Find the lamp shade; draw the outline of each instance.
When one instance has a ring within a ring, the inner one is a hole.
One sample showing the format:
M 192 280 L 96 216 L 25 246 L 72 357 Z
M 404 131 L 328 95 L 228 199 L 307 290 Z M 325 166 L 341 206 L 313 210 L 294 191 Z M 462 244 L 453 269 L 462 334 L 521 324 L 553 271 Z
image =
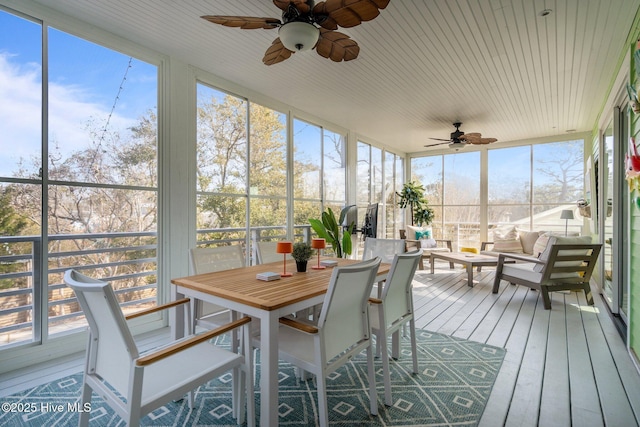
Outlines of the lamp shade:
M 566 219 L 566 220 L 570 219 L 574 219 L 574 217 L 573 210 L 562 210 L 560 219 Z
M 280 241 L 282 242 L 277 242 L 276 251 L 278 253 L 284 253 L 282 254 L 292 253 L 293 248 L 292 247 L 292 242 L 284 241 Z
M 293 52 L 311 50 L 316 44 L 319 37 L 319 29 L 312 24 L 306 22 L 292 21 L 294 22 L 289 22 L 280 27 L 279 32 L 280 39 L 285 48 Z
M 326 247 L 326 243 L 325 239 L 319 238 L 313 238 L 311 243 L 311 247 L 314 249 L 323 249 Z

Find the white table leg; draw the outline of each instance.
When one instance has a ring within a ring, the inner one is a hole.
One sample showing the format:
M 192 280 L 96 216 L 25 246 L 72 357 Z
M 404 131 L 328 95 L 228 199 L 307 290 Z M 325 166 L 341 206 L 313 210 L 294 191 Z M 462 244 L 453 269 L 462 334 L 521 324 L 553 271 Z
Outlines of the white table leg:
M 265 314 L 261 319 L 261 389 L 260 426 L 278 426 L 278 420 L 278 335 L 278 316 L 276 310 Z

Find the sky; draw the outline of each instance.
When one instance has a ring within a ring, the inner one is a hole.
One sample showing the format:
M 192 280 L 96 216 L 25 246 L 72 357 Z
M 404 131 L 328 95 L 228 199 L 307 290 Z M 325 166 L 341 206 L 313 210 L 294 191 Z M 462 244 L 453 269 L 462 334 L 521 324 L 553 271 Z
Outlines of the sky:
M 53 28 L 48 28 L 49 88 L 49 143 L 58 145 L 62 153 L 67 155 L 75 150 L 89 147 L 91 140 L 87 127 L 90 122 L 99 131 L 108 123 L 109 131 L 125 131 L 150 109 L 156 110 L 157 102 L 157 67 Z M 41 132 L 42 76 L 42 28 L 39 23 L 30 21 L 0 10 L 0 176 L 11 177 L 16 171 L 19 160 L 40 157 Z

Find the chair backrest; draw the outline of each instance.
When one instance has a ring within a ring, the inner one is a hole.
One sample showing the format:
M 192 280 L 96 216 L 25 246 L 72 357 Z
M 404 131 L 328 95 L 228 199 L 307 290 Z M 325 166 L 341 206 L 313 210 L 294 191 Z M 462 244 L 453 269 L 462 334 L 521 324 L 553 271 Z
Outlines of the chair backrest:
M 87 371 L 103 378 L 123 396 L 128 396 L 129 375 L 133 360 L 140 355 L 112 287 L 108 283 L 87 277 L 74 270 L 67 270 L 64 275 L 64 282 L 73 289 L 89 324 L 90 334 L 89 346 L 87 350 Z
M 277 241 L 258 241 L 256 245 L 256 256 L 257 264 L 263 264 L 283 260 L 283 255 L 276 252 Z
M 245 266 L 245 261 L 241 245 L 230 245 L 228 246 L 221 246 L 213 248 L 192 248 L 190 251 L 190 257 L 192 269 L 194 274 L 201 274 L 243 267 Z
M 318 326 L 322 333 L 325 345 L 325 356 L 327 361 L 348 348 L 364 340 L 369 338 L 368 300 L 380 263 L 380 258 L 374 258 L 354 265 L 334 268 L 321 312 L 318 321 Z
M 396 254 L 404 253 L 406 245 L 404 240 L 400 239 L 379 239 L 370 237 L 365 240 L 363 255 L 363 260 L 373 259 L 373 258 L 377 257 L 381 258 L 381 261 L 385 263 L 391 263 L 393 260 Z
M 409 314 L 413 313 L 412 282 L 418 265 L 421 259 L 423 251 L 422 249 L 415 251 L 396 255 L 393 261 L 386 279 L 383 286 L 381 297 L 383 301 L 383 307 L 387 324 L 385 327 L 389 327 L 398 320 Z
M 602 244 L 553 244 L 549 249 L 547 261 L 543 268 L 541 281 L 561 279 L 564 282 L 588 282 L 590 279 L 601 249 Z

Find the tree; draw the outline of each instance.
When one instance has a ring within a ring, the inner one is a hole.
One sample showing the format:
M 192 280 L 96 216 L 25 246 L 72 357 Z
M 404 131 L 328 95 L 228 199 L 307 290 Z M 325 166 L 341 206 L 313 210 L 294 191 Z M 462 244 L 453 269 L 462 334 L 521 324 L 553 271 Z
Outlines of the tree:
M 574 202 L 583 196 L 583 185 L 584 165 L 583 144 L 582 140 L 551 144 L 553 155 L 546 158 L 540 158 L 536 159 L 536 163 L 541 166 L 536 168 L 540 175 L 548 178 L 542 185 L 535 185 L 535 202 L 539 204 L 553 204 L 570 202 Z M 557 144 L 557 149 L 552 146 Z M 534 185 L 536 181 L 534 178 Z

